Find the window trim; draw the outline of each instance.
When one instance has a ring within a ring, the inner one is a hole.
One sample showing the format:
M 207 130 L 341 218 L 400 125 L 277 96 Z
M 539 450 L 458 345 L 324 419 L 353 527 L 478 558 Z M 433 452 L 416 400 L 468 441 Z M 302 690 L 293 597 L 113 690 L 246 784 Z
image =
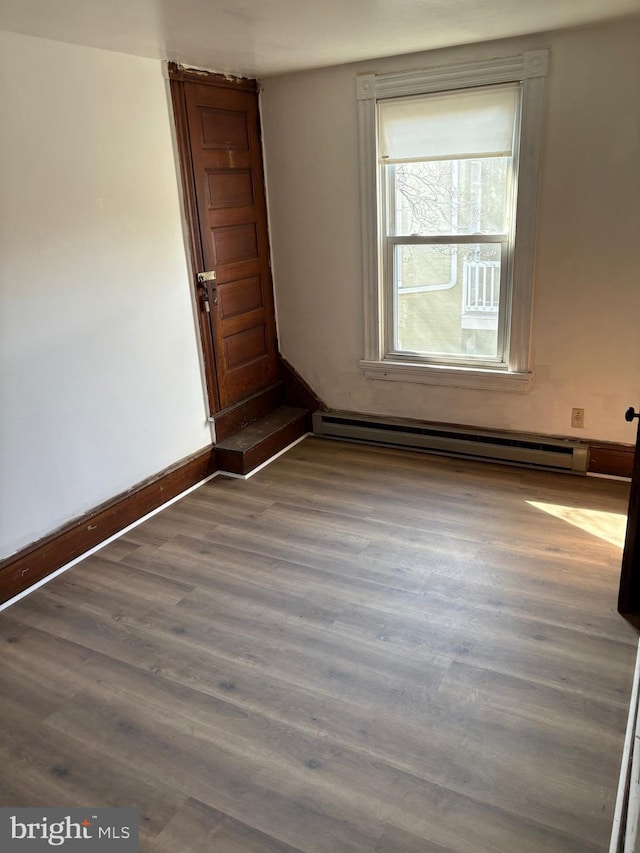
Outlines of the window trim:
M 548 70 L 548 49 L 513 56 L 405 72 L 357 75 L 356 94 L 358 109 L 362 262 L 364 286 L 364 356 L 359 365 L 367 379 L 385 379 L 491 390 L 527 391 L 533 378 L 529 363 L 535 233 L 545 78 Z M 506 367 L 488 368 L 429 363 L 385 353 L 385 309 L 383 270 L 384 253 L 380 215 L 385 201 L 379 175 L 377 151 L 377 101 L 384 99 L 521 81 L 522 95 L 518 181 L 518 199 L 515 227 L 517 236 L 513 258 L 511 299 L 507 309 L 508 360 Z

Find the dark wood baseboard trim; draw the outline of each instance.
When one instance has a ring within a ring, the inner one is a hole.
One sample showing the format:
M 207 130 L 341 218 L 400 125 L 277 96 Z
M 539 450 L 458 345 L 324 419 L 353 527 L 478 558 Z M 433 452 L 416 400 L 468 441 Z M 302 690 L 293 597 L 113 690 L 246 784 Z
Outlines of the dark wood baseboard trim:
M 280 371 L 280 376 L 284 386 L 284 402 L 288 405 L 296 407 L 308 409 L 310 413 L 320 410 L 328 411 L 328 407 L 316 394 L 308 384 L 288 361 L 281 355 L 279 355 Z
M 129 490 L 65 525 L 54 532 L 0 562 L 0 603 L 6 601 L 87 551 L 217 470 L 215 449 L 207 448 L 134 486 Z
M 631 478 L 635 449 L 633 445 L 629 445 L 601 442 L 589 442 L 589 472 Z

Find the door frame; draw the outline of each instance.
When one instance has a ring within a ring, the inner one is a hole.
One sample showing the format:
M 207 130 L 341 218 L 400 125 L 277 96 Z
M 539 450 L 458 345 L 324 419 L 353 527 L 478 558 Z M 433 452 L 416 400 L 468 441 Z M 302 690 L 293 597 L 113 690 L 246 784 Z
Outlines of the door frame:
M 258 92 L 257 80 L 245 78 L 228 77 L 216 73 L 185 68 L 174 62 L 168 62 L 167 67 L 174 118 L 186 223 L 188 232 L 192 290 L 195 300 L 202 351 L 205 381 L 209 408 L 209 419 L 213 421 L 213 415 L 221 411 L 213 334 L 209 316 L 204 306 L 204 299 L 198 288 L 196 275 L 205 269 L 196 196 L 195 179 L 189 133 L 184 83 L 195 83 L 254 93 Z

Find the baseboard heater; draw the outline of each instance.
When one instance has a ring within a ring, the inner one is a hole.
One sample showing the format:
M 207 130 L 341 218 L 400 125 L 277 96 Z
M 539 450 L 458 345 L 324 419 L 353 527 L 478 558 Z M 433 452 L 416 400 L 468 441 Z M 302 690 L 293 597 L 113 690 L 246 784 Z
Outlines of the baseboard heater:
M 556 470 L 577 474 L 586 474 L 588 463 L 588 446 L 579 442 L 518 433 L 494 432 L 472 428 L 444 426 L 414 421 L 399 420 L 347 412 L 329 412 L 319 411 L 313 414 L 314 434 L 324 437 L 397 448 L 401 448 L 453 456 L 514 464 L 550 470 Z

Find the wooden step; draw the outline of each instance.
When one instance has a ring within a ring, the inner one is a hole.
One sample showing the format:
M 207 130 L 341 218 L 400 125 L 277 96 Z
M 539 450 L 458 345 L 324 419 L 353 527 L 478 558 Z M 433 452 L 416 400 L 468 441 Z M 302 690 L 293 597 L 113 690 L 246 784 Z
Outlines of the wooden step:
M 221 442 L 256 421 L 264 417 L 285 403 L 284 394 L 284 386 L 282 381 L 279 381 L 239 402 L 232 405 L 213 415 L 217 440 Z
M 310 414 L 308 409 L 280 406 L 279 408 L 224 439 L 215 446 L 217 465 L 220 471 L 245 475 L 249 473 L 262 463 L 310 430 Z

